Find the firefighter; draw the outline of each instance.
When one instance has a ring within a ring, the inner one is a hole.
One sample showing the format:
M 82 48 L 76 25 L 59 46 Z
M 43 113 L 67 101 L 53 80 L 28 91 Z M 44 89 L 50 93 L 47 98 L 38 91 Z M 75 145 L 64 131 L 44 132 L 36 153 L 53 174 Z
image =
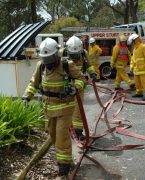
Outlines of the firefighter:
M 75 36 L 71 36 L 66 43 L 66 49 L 67 53 L 66 53 L 69 59 L 73 61 L 81 70 L 88 81 L 88 76 L 89 74 L 93 81 L 97 81 L 97 76 L 94 69 L 90 64 L 89 62 L 87 50 L 83 49 L 83 44 L 81 40 L 77 37 Z M 83 130 L 83 124 L 80 112 L 77 101 L 76 103 L 75 110 L 74 109 L 73 118 L 73 126 L 75 130 L 76 134 L 78 138 L 78 139 L 82 140 L 84 139 Z M 83 102 L 84 94 L 84 90 L 83 88 L 81 92 L 80 90 L 81 99 Z
M 134 76 L 135 86 L 136 86 L 136 90 L 135 94 L 132 95 L 132 97 L 142 97 L 142 100 L 145 101 L 145 43 L 144 45 L 139 36 L 140 35 L 134 34 L 133 34 L 129 36 L 128 41 L 128 45 L 132 45 L 133 47 L 133 55 L 131 61 L 130 67 L 130 71 L 133 72 Z
M 56 152 L 56 157 L 58 165 L 59 171 L 57 179 L 63 180 L 68 179 L 68 173 L 69 173 L 72 161 L 72 147 L 70 135 L 69 130 L 72 124 L 72 117 L 75 105 L 75 95 L 79 89 L 80 90 L 84 88 L 85 79 L 82 73 L 72 60 L 68 62 L 69 74 L 72 78 L 71 86 L 66 75 L 63 65 L 63 62 L 60 56 L 59 49 L 58 45 L 56 41 L 50 38 L 46 38 L 41 44 L 39 49 L 40 51 L 39 55 L 41 59 L 37 64 L 36 69 L 24 93 L 23 97 L 25 102 L 28 103 L 39 89 L 42 95 L 42 102 L 44 106 L 44 111 L 48 120 L 48 132 L 51 138 L 52 145 L 54 144 Z
M 118 39 L 119 41 L 119 43 L 114 46 L 113 49 L 112 55 L 111 62 L 110 64 L 112 69 L 115 68 L 116 68 L 116 73 L 115 86 L 115 90 L 122 90 L 121 86 L 120 88 L 121 81 L 125 81 L 129 86 L 131 90 L 134 90 L 135 85 L 129 77 L 125 69 L 126 69 L 127 66 L 131 59 L 131 55 L 126 44 L 127 40 L 126 36 L 122 34 L 120 34 Z
M 100 76 L 99 63 L 99 57 L 102 53 L 102 49 L 96 44 L 95 38 L 91 37 L 93 38 L 90 38 L 89 43 L 90 43 L 89 54 L 89 58 L 91 63 L 94 67 L 95 70 L 97 74 L 97 82 L 101 81 L 100 80 Z

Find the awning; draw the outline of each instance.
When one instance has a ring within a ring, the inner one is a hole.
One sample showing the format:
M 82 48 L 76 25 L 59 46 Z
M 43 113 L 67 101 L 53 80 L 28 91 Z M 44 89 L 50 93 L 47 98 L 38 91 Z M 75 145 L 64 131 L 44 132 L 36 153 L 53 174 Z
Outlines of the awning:
M 25 25 L 21 26 L 9 35 L 1 42 L 0 43 L 0 59 L 3 60 L 14 60 L 15 58 L 20 56 L 24 48 L 36 37 L 38 33 L 42 31 L 51 21 L 48 21 L 44 22 L 32 24 Z

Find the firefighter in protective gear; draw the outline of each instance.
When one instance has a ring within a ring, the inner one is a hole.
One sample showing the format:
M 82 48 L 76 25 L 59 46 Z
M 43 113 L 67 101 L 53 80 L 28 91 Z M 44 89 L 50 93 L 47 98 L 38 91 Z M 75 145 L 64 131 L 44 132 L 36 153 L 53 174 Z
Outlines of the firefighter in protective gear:
M 97 80 L 99 83 L 100 77 L 99 62 L 99 57 L 102 53 L 102 49 L 96 44 L 96 42 L 95 38 L 91 37 L 93 38 L 90 38 L 89 43 L 90 43 L 89 54 L 89 59 L 91 63 L 94 67 L 95 70 L 97 74 Z
M 130 61 L 131 59 L 131 55 L 126 44 L 127 39 L 125 35 L 121 34 L 120 33 L 118 40 L 119 38 L 119 43 L 114 46 L 113 49 L 111 61 L 111 68 L 116 68 L 116 73 L 115 86 L 115 90 L 122 90 L 122 88 L 120 86 L 121 81 L 125 81 L 129 86 L 131 90 L 132 89 L 133 90 L 135 86 L 131 79 L 129 78 L 128 73 L 127 75 L 125 68 L 126 70 L 127 65 Z
M 44 109 L 45 114 L 48 119 L 48 132 L 50 135 L 52 144 L 54 144 L 56 152 L 56 157 L 59 169 L 59 175 L 58 179 L 63 179 L 67 178 L 71 165 L 72 161 L 72 147 L 70 135 L 69 130 L 72 124 L 72 117 L 75 105 L 75 95 L 70 90 L 70 93 L 65 91 L 69 83 L 66 79 L 62 60 L 59 53 L 59 49 L 58 45 L 56 41 L 50 38 L 46 38 L 41 44 L 39 49 L 41 50 L 39 55 L 41 59 L 37 64 L 36 69 L 24 93 L 23 98 L 31 100 L 39 88 L 42 95 L 42 101 Z M 72 79 L 71 86 L 74 85 L 72 89 L 76 89 L 80 90 L 84 88 L 85 79 L 82 73 L 73 61 L 68 61 L 69 74 Z M 43 66 L 43 71 L 41 70 Z
M 63 57 L 64 55 L 65 54 L 68 58 L 69 60 L 73 60 L 75 63 L 83 73 L 85 78 L 86 77 L 88 76 L 88 73 L 92 79 L 92 80 L 96 81 L 97 80 L 97 76 L 94 69 L 90 64 L 88 57 L 87 51 L 83 49 L 83 44 L 81 40 L 77 37 L 75 36 L 71 36 L 66 43 L 66 49 L 63 50 L 62 55 Z M 77 137 L 81 140 L 85 139 L 84 138 L 83 131 L 83 124 L 80 112 L 77 101 L 76 100 L 76 104 L 75 109 L 73 115 L 73 126 L 77 135 Z M 83 102 L 84 94 L 84 89 L 81 91 L 80 92 L 81 99 Z M 65 52 L 63 51 L 67 51 L 67 53 L 63 53 Z
M 142 100 L 145 101 L 145 44 L 143 44 L 140 38 L 137 34 L 133 34 L 129 36 L 128 41 L 128 45 L 132 45 L 134 49 L 133 50 L 133 55 L 131 60 L 130 69 L 132 71 L 134 75 L 134 79 L 136 88 L 136 93 L 131 96 L 134 97 L 142 97 Z

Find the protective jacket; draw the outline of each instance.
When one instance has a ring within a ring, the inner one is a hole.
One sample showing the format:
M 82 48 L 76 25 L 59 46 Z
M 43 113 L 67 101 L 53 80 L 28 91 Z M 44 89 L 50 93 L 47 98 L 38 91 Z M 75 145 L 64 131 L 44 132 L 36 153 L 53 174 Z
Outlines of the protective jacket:
M 40 60 L 37 64 L 35 72 L 32 77 L 28 86 L 23 96 L 24 97 L 30 99 L 33 97 L 37 90 L 41 87 L 44 92 L 48 92 L 51 94 L 58 94 L 58 96 L 60 92 L 64 92 L 65 81 L 64 76 L 65 78 L 65 72 L 63 68 L 62 61 L 60 63 L 58 67 L 57 66 L 55 70 L 49 71 L 46 67 L 44 70 L 41 76 L 41 70 L 40 65 L 41 67 L 41 62 Z M 47 112 L 48 116 L 52 117 L 66 115 L 64 114 L 72 113 L 74 109 L 75 104 L 74 100 L 74 96 L 69 96 L 62 99 L 58 97 L 50 97 L 43 95 L 42 98 L 44 105 L 44 107 Z M 79 70 L 73 62 L 74 61 L 69 61 L 68 64 L 69 72 L 71 77 L 72 77 L 74 85 L 79 89 L 83 89 L 84 87 L 85 80 L 82 73 Z
M 145 74 L 145 44 L 144 44 L 141 42 L 137 42 L 135 45 L 133 52 L 133 55 L 131 61 L 130 68 L 132 72 L 133 70 L 134 75 L 141 75 Z
M 76 66 L 80 67 L 79 68 L 83 73 L 84 74 L 89 73 L 87 74 L 91 74 L 95 72 L 94 68 L 93 67 L 90 62 L 90 60 L 89 60 L 87 51 L 84 49 L 83 49 L 81 53 L 80 59 L 77 60 L 77 62 L 75 62 Z M 64 48 L 60 50 L 60 53 L 62 57 L 67 56 L 67 50 Z
M 81 71 L 82 71 L 85 76 L 87 74 L 85 73 L 91 74 L 95 72 L 94 68 L 92 68 L 94 67 L 90 65 L 90 62 L 88 58 L 88 54 L 86 50 L 83 50 L 81 54 L 81 55 L 80 59 L 75 62 L 76 66 L 78 66 Z M 80 112 L 77 101 L 74 102 L 76 102 L 75 107 L 75 109 L 73 115 L 73 126 L 74 128 L 78 128 L 83 129 L 83 124 L 82 119 L 80 113 Z M 61 51 L 60 52 L 62 57 L 68 56 L 67 55 L 67 51 L 65 49 L 61 49 Z M 84 90 L 83 89 L 80 91 L 81 99 L 83 101 L 84 94 Z
M 111 66 L 114 67 L 124 69 L 127 65 L 131 59 L 131 55 L 127 47 L 128 46 L 124 46 L 122 45 L 118 44 L 114 46 L 113 51 L 111 62 Z
M 93 45 L 95 46 L 90 46 L 89 51 L 89 58 L 90 62 L 92 65 L 99 64 L 99 58 L 98 58 L 102 53 L 102 49 L 97 45 Z

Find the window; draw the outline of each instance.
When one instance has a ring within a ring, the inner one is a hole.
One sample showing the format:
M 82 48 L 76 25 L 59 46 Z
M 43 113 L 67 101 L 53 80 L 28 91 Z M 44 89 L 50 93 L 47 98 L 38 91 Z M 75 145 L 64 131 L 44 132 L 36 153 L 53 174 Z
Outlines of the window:
M 130 28 L 138 34 L 139 34 L 138 28 L 137 25 L 129 25 L 128 27 Z
M 103 40 L 96 40 L 96 44 L 100 46 L 99 47 L 102 49 L 102 53 L 101 56 L 111 56 L 112 55 L 112 51 L 113 47 L 116 43 L 116 39 L 113 40 L 109 39 L 110 40 L 106 39 L 108 40 L 105 39 Z
M 144 32 L 142 25 L 139 25 L 140 32 L 141 36 L 144 36 L 145 35 Z

